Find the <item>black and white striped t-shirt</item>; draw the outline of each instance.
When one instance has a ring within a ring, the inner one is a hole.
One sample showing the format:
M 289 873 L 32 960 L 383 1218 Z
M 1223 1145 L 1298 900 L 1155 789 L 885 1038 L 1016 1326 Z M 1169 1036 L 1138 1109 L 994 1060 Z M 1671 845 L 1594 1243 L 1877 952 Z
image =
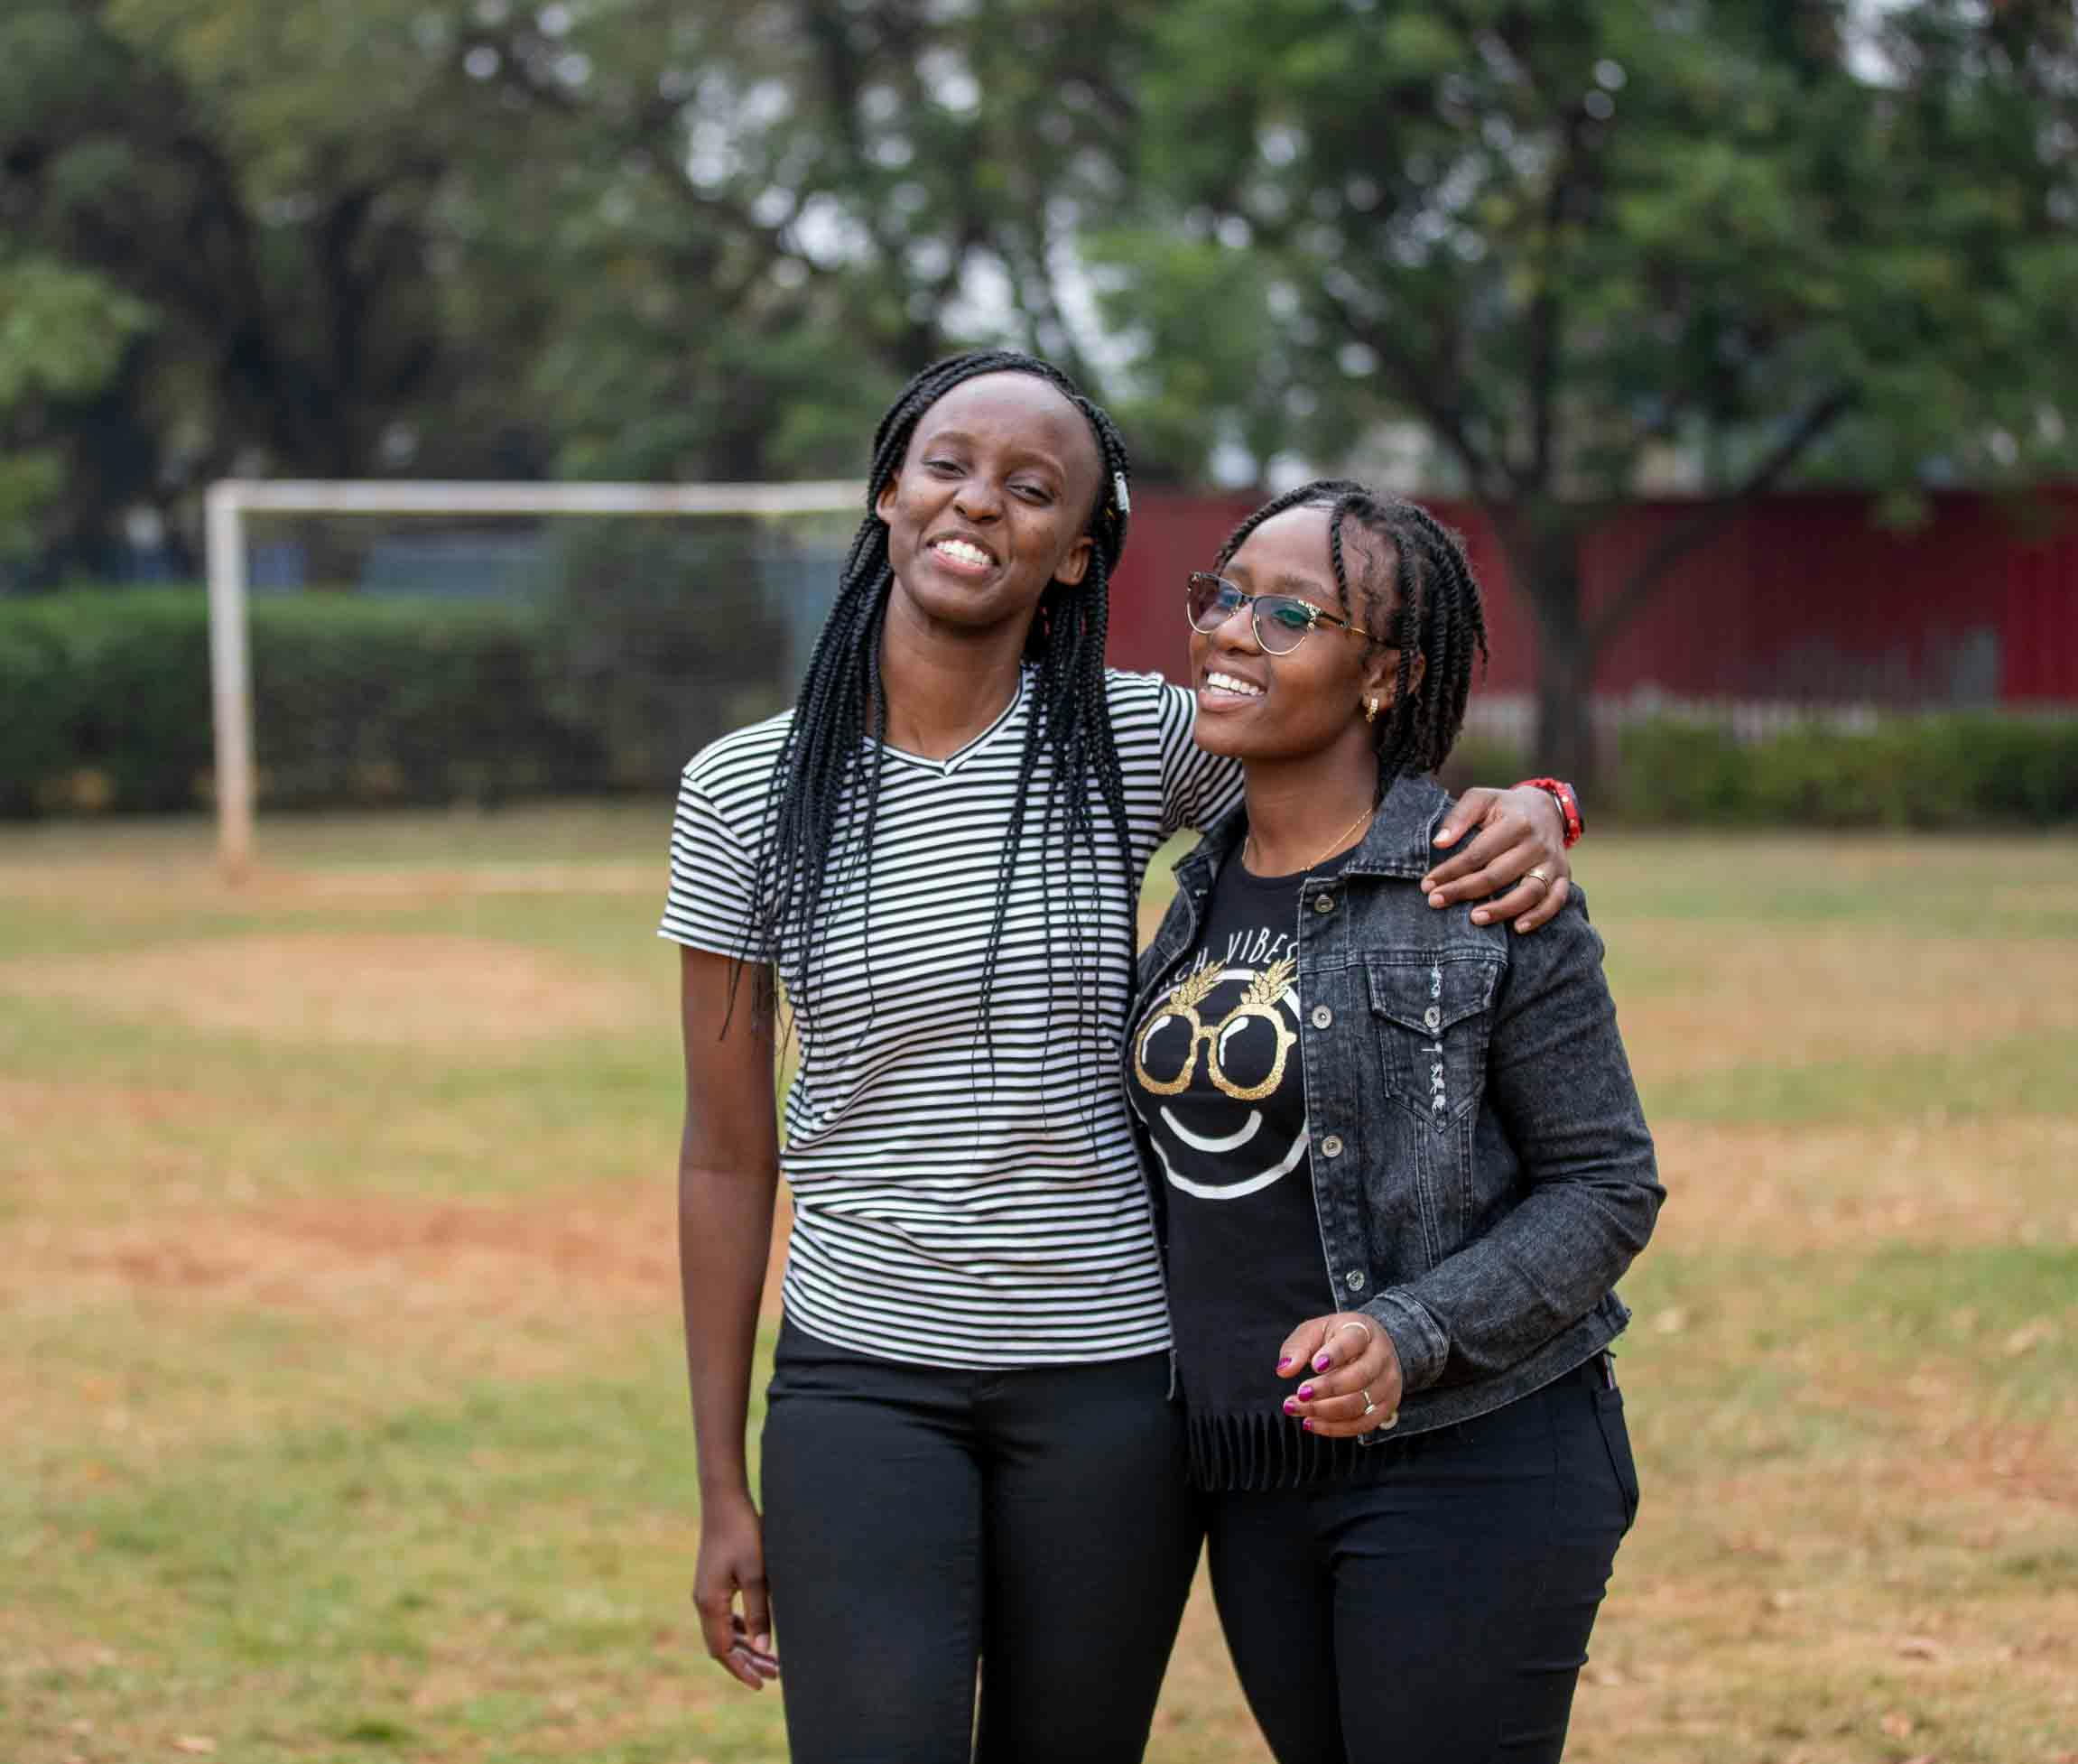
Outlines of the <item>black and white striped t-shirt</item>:
M 1173 832 L 1215 819 L 1239 794 L 1238 767 L 1193 746 L 1194 698 L 1155 676 L 1110 672 L 1106 686 L 1131 823 L 1130 877 L 1123 875 L 1109 814 L 1092 788 L 1099 860 L 1040 844 L 1049 763 L 1039 763 L 984 1026 L 978 1008 L 998 870 L 1029 717 L 1030 675 L 996 724 L 942 762 L 886 751 L 871 861 L 870 940 L 860 887 L 835 886 L 824 906 L 819 995 L 798 1018 L 802 1057 L 786 1101 L 783 1166 L 795 1202 L 783 1295 L 790 1320 L 821 1341 L 885 1357 L 960 1368 L 1126 1358 L 1167 1346 L 1166 1307 L 1118 1066 L 1131 985 L 1132 905 L 1151 856 Z M 734 955 L 743 948 L 755 852 L 790 711 L 715 741 L 685 767 L 673 835 L 671 885 L 661 934 L 698 949 Z M 1055 884 L 1051 913 L 1041 880 L 1049 871 Z

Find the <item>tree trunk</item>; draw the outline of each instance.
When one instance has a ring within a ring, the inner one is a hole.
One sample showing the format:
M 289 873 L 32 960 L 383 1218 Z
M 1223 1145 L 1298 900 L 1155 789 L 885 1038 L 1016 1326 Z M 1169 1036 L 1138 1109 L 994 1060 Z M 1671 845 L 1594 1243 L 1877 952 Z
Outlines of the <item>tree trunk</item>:
M 1594 664 L 1575 607 L 1568 613 L 1563 631 L 1555 621 L 1545 621 L 1538 661 L 1535 732 L 1533 762 L 1541 774 L 1564 778 L 1574 784 L 1583 801 L 1599 801 L 1602 780 L 1593 735 L 1590 704 Z
M 1597 801 L 1602 781 L 1593 734 L 1590 703 L 1598 648 L 1583 610 L 1581 528 L 1563 509 L 1515 507 L 1494 511 L 1517 589 L 1535 614 L 1537 633 L 1535 731 L 1529 760 L 1539 775 L 1556 775 L 1574 784 L 1586 805 Z

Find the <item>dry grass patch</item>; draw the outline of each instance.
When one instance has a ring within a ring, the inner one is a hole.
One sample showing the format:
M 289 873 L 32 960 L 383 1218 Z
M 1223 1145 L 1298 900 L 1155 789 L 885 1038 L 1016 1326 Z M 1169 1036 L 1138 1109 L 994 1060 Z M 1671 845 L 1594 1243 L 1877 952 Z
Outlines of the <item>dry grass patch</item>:
M 434 1398 L 464 1380 L 579 1377 L 599 1369 L 602 1342 L 673 1338 L 679 1308 L 674 1204 L 662 1178 L 488 1202 L 313 1197 L 263 1204 L 147 1207 L 120 1220 L 38 1218 L 23 1222 L 14 1240 L 22 1253 L 0 1266 L 0 1308 L 23 1351 L 0 1365 L 0 1432 L 32 1427 L 40 1438 L 123 1436 L 131 1444 L 184 1444 L 349 1409 Z M 227 1350 L 217 1332 L 227 1331 L 271 1362 L 266 1377 L 249 1386 L 189 1372 L 181 1341 L 196 1350 L 199 1370 Z M 786 1220 L 783 1202 L 767 1277 L 765 1313 L 776 1319 Z
M 164 1211 L 116 1223 L 67 1228 L 46 1219 L 28 1229 L 32 1264 L 0 1271 L 0 1306 L 64 1296 L 74 1306 L 166 1290 L 228 1308 L 319 1314 L 330 1321 L 413 1324 L 435 1316 L 483 1321 L 654 1312 L 675 1323 L 678 1267 L 674 1204 L 666 1182 L 601 1184 L 501 1202 L 417 1202 L 385 1196 L 300 1199 L 262 1206 Z M 784 1200 L 775 1224 L 765 1298 L 767 1314 L 776 1317 L 786 1222 Z
M 2046 940 L 2029 942 L 1923 938 L 1885 927 L 1803 929 L 1792 938 L 1775 929 L 1708 931 L 1689 923 L 1640 920 L 1612 933 L 1620 957 L 1637 957 L 1657 970 L 1653 981 L 1619 982 L 1616 988 L 1628 1050 L 1641 1080 L 1648 1082 L 1750 1064 L 1828 1063 L 1902 1054 L 1962 1051 L 1982 1040 L 2078 1028 L 2078 944 Z
M 2078 1542 L 2069 1507 L 2024 1497 L 1983 1477 L 1980 1463 L 1943 1464 L 1938 1434 L 1841 1466 L 1773 1465 L 1684 1482 L 1656 1504 L 1649 1486 L 1640 1527 L 1622 1552 L 1579 1695 L 1570 1756 L 1583 1764 L 1730 1758 L 1839 1764 L 1921 1756 L 1961 1763 L 2053 1759 L 2058 1746 L 2078 1742 L 2078 1587 L 2025 1567 Z
M 587 1032 L 625 1030 L 655 1021 L 655 989 L 525 947 L 464 937 L 328 934 L 197 940 L 134 952 L 19 959 L 0 964 L 0 990 L 18 997 L 62 998 L 117 1020 L 343 1044 L 467 1048 Z
M 671 1291 L 676 1264 L 667 1198 L 654 1184 L 643 1188 L 574 1191 L 515 1203 L 415 1202 L 386 1197 L 298 1201 L 247 1209 L 167 1214 L 116 1226 L 44 1237 L 42 1286 L 61 1267 L 81 1297 L 98 1288 L 176 1289 L 235 1307 L 322 1313 L 328 1318 L 415 1321 L 441 1313 L 491 1320 L 533 1314 L 653 1306 Z
M 1876 1244 L 2078 1243 L 2078 1198 L 2069 1176 L 2078 1166 L 2078 1119 L 2068 1117 L 1993 1118 L 1958 1121 L 1930 1119 L 1879 1126 L 1721 1127 L 1674 1120 L 1655 1126 L 1655 1140 L 1669 1199 L 1656 1236 L 1655 1249 L 1747 1246 L 1790 1255 L 1814 1249 L 1867 1249 Z
M 29 1216 L 22 1230 L 25 1246 L 73 1208 L 91 1186 L 121 1190 L 129 1206 L 162 1204 L 168 1193 L 193 1192 L 217 1179 L 222 1156 L 207 1144 L 212 1134 L 230 1125 L 238 1105 L 199 1091 L 170 1086 L 128 1086 L 91 1080 L 42 1080 L 0 1077 L 0 1171 L 9 1207 Z M 11 1275 L 19 1287 L 29 1270 L 12 1261 L 0 1264 L 0 1293 L 5 1293 Z

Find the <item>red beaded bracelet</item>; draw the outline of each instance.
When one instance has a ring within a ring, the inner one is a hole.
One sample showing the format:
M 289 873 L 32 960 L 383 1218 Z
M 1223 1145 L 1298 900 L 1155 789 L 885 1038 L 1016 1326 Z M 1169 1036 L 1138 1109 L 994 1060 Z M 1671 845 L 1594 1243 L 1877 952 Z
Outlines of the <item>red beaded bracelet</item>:
M 1517 787 L 1534 787 L 1543 789 L 1552 795 L 1559 806 L 1564 824 L 1563 846 L 1569 850 L 1584 835 L 1585 824 L 1573 787 L 1566 782 L 1553 777 L 1536 777 L 1520 781 Z

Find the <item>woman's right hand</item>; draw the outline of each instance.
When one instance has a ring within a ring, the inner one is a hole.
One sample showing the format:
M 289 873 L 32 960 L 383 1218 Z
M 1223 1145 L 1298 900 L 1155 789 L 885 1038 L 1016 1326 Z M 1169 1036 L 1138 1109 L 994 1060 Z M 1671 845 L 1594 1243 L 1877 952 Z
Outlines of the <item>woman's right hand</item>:
M 704 1504 L 693 1596 L 708 1651 L 714 1659 L 747 1687 L 756 1691 L 779 1676 L 779 1663 L 774 1650 L 759 1516 L 747 1494 L 728 1501 Z

